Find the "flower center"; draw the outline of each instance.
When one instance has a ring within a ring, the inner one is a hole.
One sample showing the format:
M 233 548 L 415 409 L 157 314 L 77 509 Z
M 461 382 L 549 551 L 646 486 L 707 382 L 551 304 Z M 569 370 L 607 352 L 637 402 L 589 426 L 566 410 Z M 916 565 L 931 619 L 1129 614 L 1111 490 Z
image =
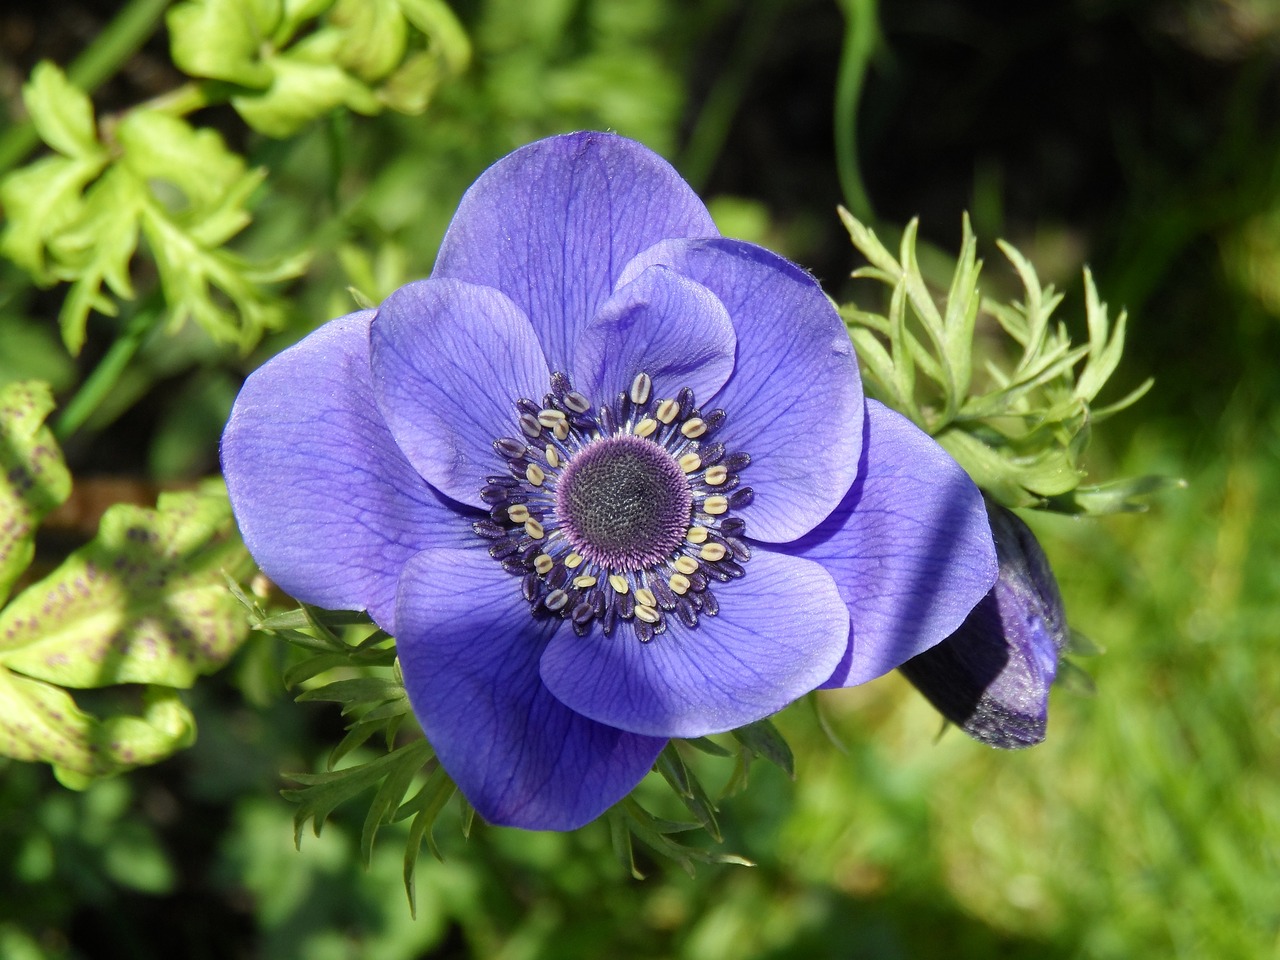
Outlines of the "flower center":
M 651 377 L 638 373 L 627 392 L 595 407 L 562 373 L 555 373 L 541 405 L 524 397 L 515 402 L 521 436 L 496 438 L 493 449 L 507 464 L 507 473 L 488 476 L 479 494 L 490 507 L 489 517 L 472 524 L 477 534 L 490 541 L 489 554 L 520 581 L 533 616 L 567 618 L 581 636 L 597 621 L 607 636 L 621 623 L 629 623 L 640 641 L 665 633 L 672 616 L 691 629 L 720 608 L 710 585 L 742 577 L 751 552 L 744 540 L 745 521 L 733 512 L 750 505 L 755 495 L 737 476 L 751 461 L 746 453 L 731 453 L 710 438 L 727 417 L 723 409 L 701 414 L 688 387 L 669 399 L 653 398 Z
M 625 571 L 638 570 L 655 565 L 679 547 L 691 520 L 692 495 L 689 484 L 678 462 L 662 446 L 632 434 L 592 440 L 565 466 L 557 486 L 555 507 L 568 541 L 587 559 L 603 567 Z

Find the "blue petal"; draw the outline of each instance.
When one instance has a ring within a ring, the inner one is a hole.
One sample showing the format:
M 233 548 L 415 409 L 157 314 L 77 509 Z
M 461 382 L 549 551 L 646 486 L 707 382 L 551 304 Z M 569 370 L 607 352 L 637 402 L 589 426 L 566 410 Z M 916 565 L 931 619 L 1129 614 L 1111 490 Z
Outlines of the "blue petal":
M 550 374 L 527 319 L 511 301 L 496 290 L 451 280 L 426 280 L 400 287 L 380 306 L 371 328 L 373 382 L 379 408 L 405 456 L 433 486 L 458 501 L 483 508 L 479 495 L 485 475 L 506 469 L 492 447 L 495 438 L 520 435 L 515 400 L 523 396 L 537 401 L 548 391 Z
M 851 617 L 850 648 L 826 686 L 850 686 L 873 679 L 936 644 L 954 631 L 991 587 L 997 574 L 995 550 L 982 497 L 970 478 L 939 445 L 907 419 L 874 401 L 867 401 L 862 471 L 856 484 L 831 516 L 805 537 L 783 549 L 820 563 L 834 576 Z
M 699 401 L 716 393 L 733 371 L 736 339 L 730 319 L 722 304 L 709 290 L 661 266 L 646 270 L 615 293 L 585 328 L 577 346 L 573 380 L 578 389 L 599 402 L 612 402 L 619 393 L 627 390 L 635 374 L 644 370 L 652 379 L 653 398 L 672 398 L 681 387 L 690 387 Z
M 443 242 L 432 277 L 453 277 L 497 288 L 507 294 L 532 321 L 552 370 L 572 371 L 574 345 L 582 329 L 611 294 L 623 266 L 640 251 L 663 239 L 718 235 L 709 215 L 693 191 L 662 158 L 638 143 L 611 134 L 584 132 L 547 139 L 521 148 L 489 167 L 465 194 Z
M 717 616 L 702 616 L 692 630 L 671 619 L 666 632 L 642 644 L 624 621 L 607 637 L 597 628 L 583 638 L 563 630 L 552 638 L 541 661 L 541 674 L 551 692 L 574 710 L 607 724 L 643 734 L 667 737 L 695 737 L 729 730 L 771 715 L 822 683 L 829 675 L 847 646 L 848 617 L 832 579 L 819 565 L 758 548 L 749 562 L 744 578 L 725 585 L 712 585 L 720 604 Z
M 1066 646 L 1068 634 L 1061 597 L 1049 564 L 1033 534 L 1018 517 L 991 501 L 988 506 L 999 562 L 999 577 L 993 590 L 976 606 L 956 632 L 936 646 L 902 664 L 902 673 L 949 719 L 979 741 L 1007 750 L 1041 743 L 1046 733 L 1049 691 L 1057 672 L 1059 655 Z
M 395 593 L 402 565 L 426 546 L 456 546 L 474 538 L 465 518 L 425 483 L 401 453 L 375 407 L 370 380 L 368 332 L 372 311 L 335 319 L 257 369 L 244 384 L 222 438 L 222 465 L 235 515 L 248 548 L 263 571 L 286 592 L 303 601 L 328 608 L 366 610 L 387 632 L 395 633 Z
M 575 713 L 551 695 L 539 677 L 538 661 L 561 621 L 535 621 L 521 596 L 519 579 L 504 573 L 497 563 L 480 552 L 426 551 L 407 565 L 400 585 L 398 652 L 411 703 L 441 763 L 479 814 L 491 823 L 533 829 L 570 830 L 589 822 L 627 794 L 650 769 L 666 741 L 623 732 Z
M 667 242 L 642 253 L 624 271 L 623 282 L 654 264 L 664 264 L 710 289 L 726 307 L 737 335 L 737 358 L 732 377 L 715 398 L 699 397 L 701 409 L 723 408 L 729 417 L 715 438 L 753 458 L 741 479 L 756 492 L 755 502 L 743 513 L 751 537 L 770 542 L 787 542 L 809 531 L 835 508 L 856 477 L 861 441 L 860 431 L 850 426 L 861 421 L 863 394 L 851 342 L 840 318 L 815 280 L 794 264 L 762 248 L 739 241 L 718 239 Z

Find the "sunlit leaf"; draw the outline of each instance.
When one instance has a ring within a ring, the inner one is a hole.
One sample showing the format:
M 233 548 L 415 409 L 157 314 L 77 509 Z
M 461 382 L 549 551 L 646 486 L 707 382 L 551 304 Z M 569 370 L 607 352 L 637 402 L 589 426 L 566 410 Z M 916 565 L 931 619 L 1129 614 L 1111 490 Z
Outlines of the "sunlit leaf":
M 33 678 L 71 687 L 96 687 L 124 683 L 149 683 L 188 688 L 198 676 L 219 669 L 247 636 L 248 628 L 240 605 L 223 586 L 223 571 L 244 567 L 247 555 L 238 537 L 224 490 L 163 494 L 156 510 L 118 504 L 104 514 L 97 538 L 74 553 L 52 574 L 27 588 L 0 613 L 0 665 Z
M 15 581 L 27 568 L 34 554 L 34 535 L 40 520 L 70 495 L 71 479 L 57 444 L 44 421 L 55 405 L 48 385 L 38 382 L 19 382 L 0 387 L 0 604 L 6 599 Z

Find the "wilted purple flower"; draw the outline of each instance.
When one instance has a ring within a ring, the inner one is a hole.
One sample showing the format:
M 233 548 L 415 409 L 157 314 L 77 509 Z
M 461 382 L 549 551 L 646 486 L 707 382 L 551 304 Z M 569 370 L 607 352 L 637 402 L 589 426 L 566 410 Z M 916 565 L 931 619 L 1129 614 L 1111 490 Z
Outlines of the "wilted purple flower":
M 987 501 L 999 565 L 999 576 L 991 592 L 978 603 L 957 631 L 941 643 L 907 661 L 900 670 L 944 716 L 981 742 L 1008 749 L 1032 746 L 1045 738 L 1049 690 L 1057 673 L 1059 657 L 1068 642 L 1068 631 L 1061 597 L 1049 563 L 1031 531 L 1015 514 L 991 501 Z
M 720 732 L 766 717 L 820 684 L 857 683 L 887 671 L 951 633 L 995 579 L 994 549 L 979 493 L 960 468 L 906 419 L 864 399 L 850 341 L 819 285 L 799 268 L 758 246 L 719 237 L 703 205 L 668 165 L 646 148 L 617 136 L 584 132 L 531 144 L 491 166 L 463 197 L 430 279 L 403 286 L 378 308 L 334 320 L 257 370 L 245 384 L 223 438 L 223 466 L 243 537 L 264 571 L 293 596 L 323 607 L 362 609 L 395 637 L 410 701 L 443 766 L 486 820 L 531 828 L 570 829 L 588 821 L 626 794 L 647 772 L 667 739 Z

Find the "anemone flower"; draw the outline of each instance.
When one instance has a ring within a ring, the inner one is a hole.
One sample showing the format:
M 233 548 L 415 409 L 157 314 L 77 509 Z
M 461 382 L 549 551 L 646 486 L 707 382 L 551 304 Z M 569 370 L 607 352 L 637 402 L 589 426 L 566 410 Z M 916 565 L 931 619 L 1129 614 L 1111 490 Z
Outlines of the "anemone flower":
M 1057 673 L 1060 656 L 1068 644 L 1069 632 L 1060 592 L 1045 554 L 1030 529 L 1014 513 L 988 500 L 989 516 L 996 546 L 999 569 L 997 582 L 951 637 L 904 663 L 900 670 L 948 720 L 982 743 L 1008 750 L 1042 743 L 1046 733 L 1049 691 Z
M 839 317 L 812 276 L 764 248 L 719 236 L 705 208 L 669 165 L 635 141 L 581 132 L 530 144 L 496 163 L 465 193 L 429 279 L 407 284 L 377 308 L 331 321 L 251 374 L 237 400 L 222 441 L 223 468 L 243 538 L 262 569 L 285 591 L 316 606 L 362 610 L 394 637 L 410 702 L 442 765 L 478 812 L 490 822 L 540 829 L 572 829 L 598 816 L 640 782 L 669 738 L 717 734 L 768 716 L 817 686 L 857 683 L 886 672 L 952 633 L 995 580 L 994 548 L 980 494 L 961 469 L 908 420 L 863 397 L 855 356 Z

